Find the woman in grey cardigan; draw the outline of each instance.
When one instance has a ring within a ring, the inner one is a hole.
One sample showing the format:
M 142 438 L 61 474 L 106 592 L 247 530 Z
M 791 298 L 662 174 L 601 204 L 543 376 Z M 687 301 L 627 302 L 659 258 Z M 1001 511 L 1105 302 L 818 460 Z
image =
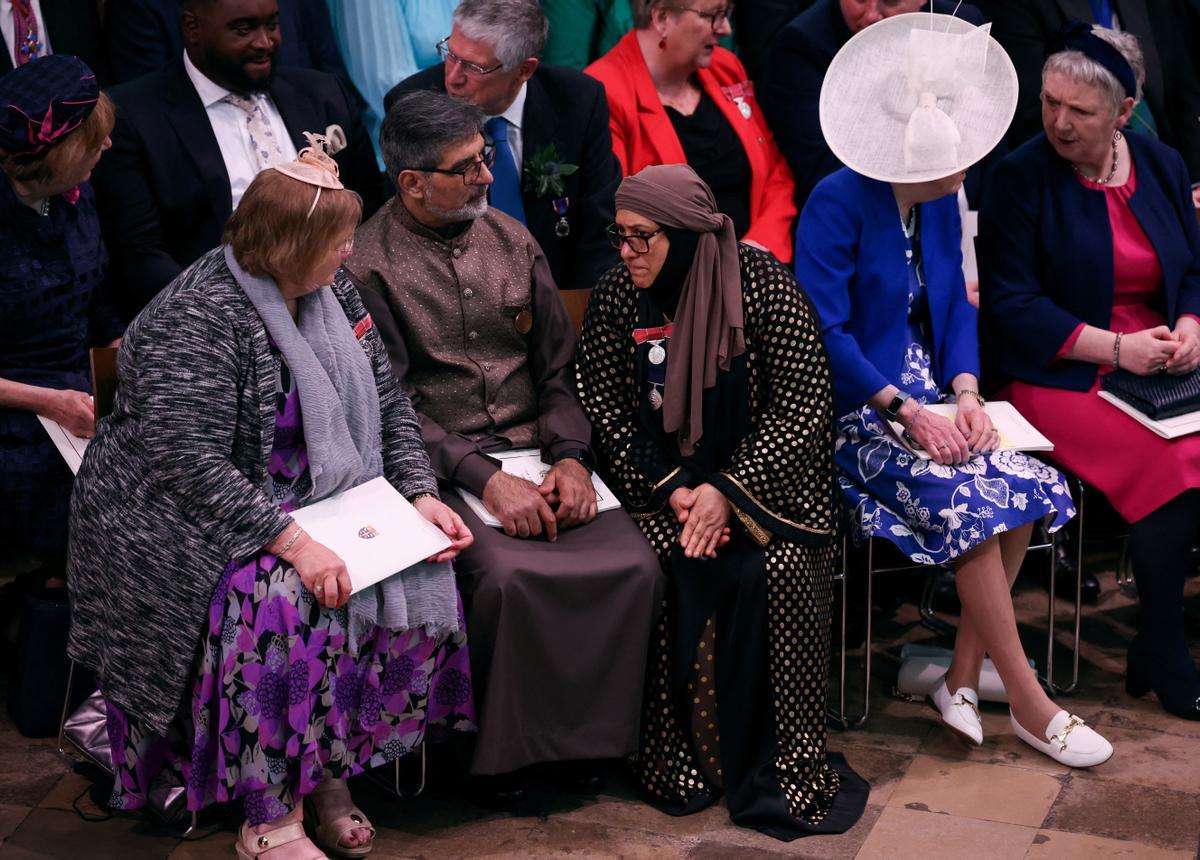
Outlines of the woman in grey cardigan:
M 394 381 L 384 347 L 355 291 L 326 287 L 349 252 L 362 203 L 336 179 L 336 164 L 314 145 L 293 162 L 265 170 L 251 184 L 226 229 L 224 243 L 183 272 L 131 324 L 118 357 L 119 385 L 112 415 L 102 420 L 81 467 L 73 496 L 68 578 L 72 600 L 71 656 L 95 671 L 107 702 L 116 781 L 114 804 L 127 809 L 142 806 L 158 769 L 170 766 L 186 785 L 189 809 L 242 797 L 247 817 L 236 844 L 239 857 L 310 856 L 301 800 L 308 797 L 322 848 L 349 857 L 368 853 L 374 831 L 350 799 L 344 778 L 408 753 L 431 731 L 473 731 L 473 704 L 461 611 L 449 560 L 473 539 L 461 520 L 440 501 L 413 407 Z M 308 536 L 287 512 L 382 475 L 453 540 L 449 550 L 351 598 L 346 567 L 337 555 Z

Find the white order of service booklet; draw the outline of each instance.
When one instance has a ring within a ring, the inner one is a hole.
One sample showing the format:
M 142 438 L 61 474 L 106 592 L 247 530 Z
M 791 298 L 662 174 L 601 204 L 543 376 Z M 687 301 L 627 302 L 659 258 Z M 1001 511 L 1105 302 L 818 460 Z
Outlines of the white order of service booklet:
M 508 451 L 487 454 L 500 461 L 504 472 L 525 479 L 540 486 L 551 466 L 543 461 L 539 449 L 516 449 Z M 596 496 L 598 513 L 620 508 L 620 502 L 599 476 L 593 473 L 591 477 Z M 481 499 L 463 489 L 458 489 L 459 494 L 484 524 L 496 528 L 502 527 L 500 521 L 487 510 Z
M 351 489 L 292 512 L 293 517 L 313 538 L 337 554 L 346 564 L 353 593 L 369 587 L 449 547 L 452 542 L 440 529 L 427 520 L 381 476 Z
M 1038 452 L 1048 452 L 1054 449 L 1053 443 L 1024 418 L 1011 403 L 1004 401 L 989 401 L 984 408 L 1000 436 L 999 450 L 1012 450 Z M 913 454 L 923 459 L 931 459 L 929 453 L 909 440 L 899 422 L 888 421 L 889 426 L 899 443 Z M 923 408 L 954 421 L 957 410 L 956 404 L 949 403 L 928 404 Z

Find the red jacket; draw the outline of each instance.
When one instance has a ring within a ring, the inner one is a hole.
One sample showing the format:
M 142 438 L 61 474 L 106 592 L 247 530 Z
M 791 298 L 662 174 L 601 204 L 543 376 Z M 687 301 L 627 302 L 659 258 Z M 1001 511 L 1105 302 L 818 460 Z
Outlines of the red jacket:
M 717 46 L 710 67 L 696 71 L 701 87 L 716 103 L 741 140 L 750 165 L 752 177 L 750 193 L 751 224 L 744 237 L 768 248 L 779 260 L 790 263 L 793 253 L 792 227 L 796 216 L 792 173 L 783 158 L 766 123 L 743 65 L 732 52 Z M 630 31 L 607 53 L 584 70 L 605 85 L 614 150 L 625 175 L 634 174 L 649 165 L 686 163 L 686 156 L 653 83 L 636 38 L 636 31 Z M 748 120 L 734 97 L 739 96 L 751 112 Z

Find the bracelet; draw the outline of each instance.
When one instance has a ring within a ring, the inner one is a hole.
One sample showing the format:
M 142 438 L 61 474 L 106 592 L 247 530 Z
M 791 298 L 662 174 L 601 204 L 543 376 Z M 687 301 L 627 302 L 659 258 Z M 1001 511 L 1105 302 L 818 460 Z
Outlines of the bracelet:
M 973 396 L 981 407 L 986 407 L 986 401 L 977 391 L 966 389 L 957 392 L 957 396 L 958 400 L 964 395 L 969 395 Z
M 434 493 L 430 492 L 424 492 L 416 495 L 409 499 L 410 504 L 413 504 L 417 501 L 424 498 L 432 498 L 437 499 L 437 497 Z
M 904 424 L 897 415 L 897 422 L 900 423 L 906 434 L 915 422 L 916 418 L 920 415 L 923 410 L 923 406 L 919 405 L 917 409 L 913 414 L 912 417 L 907 424 Z
M 280 558 L 284 557 L 286 553 L 292 546 L 298 538 L 303 532 L 303 527 L 296 523 L 295 529 L 290 538 L 280 550 L 275 555 Z
M 1120 369 L 1120 349 L 1122 337 L 1122 332 L 1117 332 L 1116 335 L 1113 348 L 1113 365 L 1114 369 Z

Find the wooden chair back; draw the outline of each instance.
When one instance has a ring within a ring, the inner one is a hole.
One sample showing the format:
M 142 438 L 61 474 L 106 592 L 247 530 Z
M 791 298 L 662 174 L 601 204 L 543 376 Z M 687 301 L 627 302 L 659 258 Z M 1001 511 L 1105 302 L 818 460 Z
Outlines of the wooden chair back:
M 114 347 L 103 347 L 90 349 L 90 357 L 93 391 L 94 419 L 98 423 L 101 418 L 111 413 L 117 385 L 117 357 L 118 349 Z
M 573 325 L 576 336 L 580 333 L 584 316 L 591 291 L 590 287 L 577 289 L 563 289 L 559 291 Z

